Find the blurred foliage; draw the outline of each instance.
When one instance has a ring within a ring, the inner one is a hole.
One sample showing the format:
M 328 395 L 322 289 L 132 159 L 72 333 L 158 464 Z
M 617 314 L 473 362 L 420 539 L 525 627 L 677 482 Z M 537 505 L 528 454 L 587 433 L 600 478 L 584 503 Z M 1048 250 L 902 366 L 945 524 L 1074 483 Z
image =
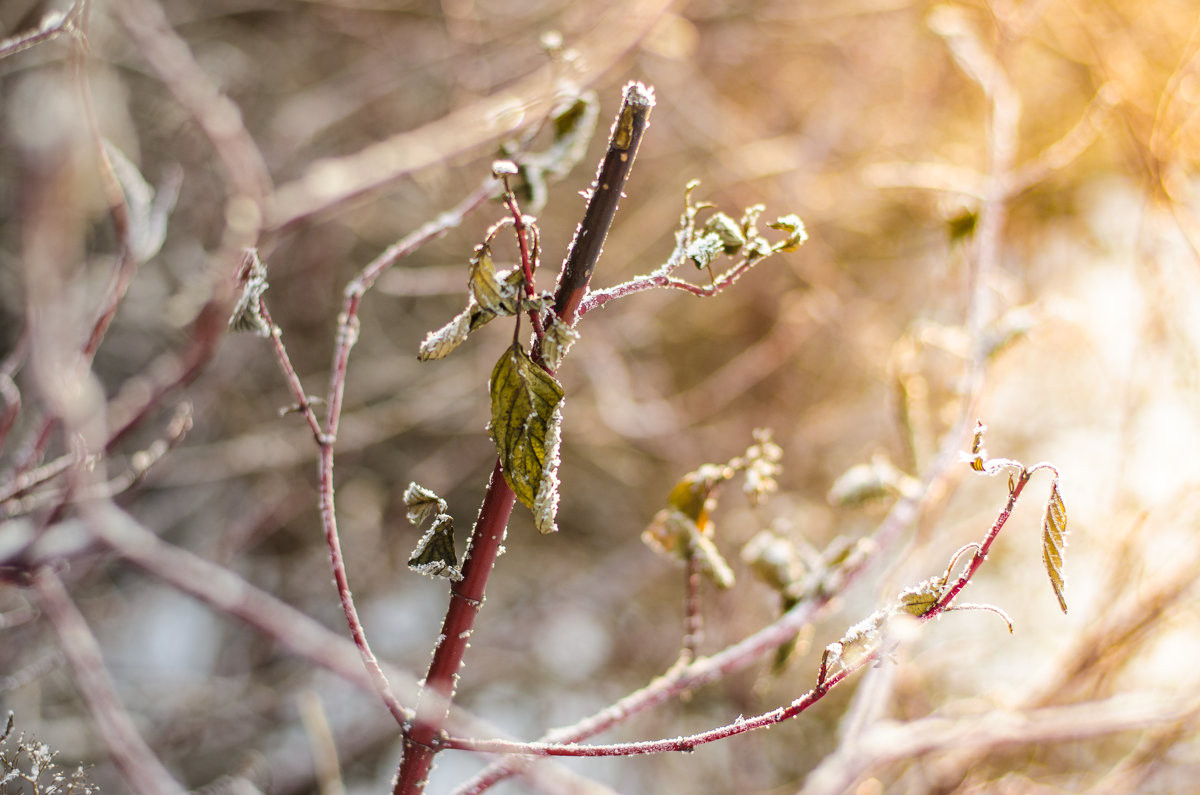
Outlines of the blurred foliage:
M 970 299 L 981 189 L 994 154 L 988 101 L 929 23 L 950 12 L 1006 70 L 1022 108 L 1014 162 L 1045 167 L 1010 203 L 996 269 L 983 291 L 1002 311 L 1021 306 L 1032 321 L 995 356 L 978 411 L 992 429 L 988 446 L 1023 460 L 1054 460 L 1074 525 L 1065 565 L 1072 616 L 1061 617 L 1041 579 L 1033 500 L 1012 521 L 1026 543 L 998 543 L 970 594 L 1009 612 L 1014 638 L 989 618 L 962 612 L 923 630 L 892 667 L 882 716 L 904 721 L 1167 692 L 1181 709 L 1100 737 L 1068 732 L 1030 746 L 944 745 L 867 767 L 860 791 L 1185 791 L 1193 787 L 1200 685 L 1194 593 L 1200 466 L 1200 278 L 1195 190 L 1199 153 L 1200 41 L 1190 0 L 995 0 L 943 8 L 900 0 L 699 0 L 674 4 L 618 58 L 587 73 L 609 119 L 629 78 L 654 85 L 658 104 L 593 283 L 604 287 L 656 268 L 670 252 L 684 183 L 700 178 L 705 200 L 800 215 L 811 238 L 800 251 L 772 259 L 715 300 L 663 292 L 631 296 L 583 319 L 580 340 L 558 374 L 565 391 L 558 535 L 540 537 L 526 512 L 515 515 L 461 679 L 462 704 L 524 737 L 582 717 L 661 673 L 677 656 L 684 594 L 679 572 L 641 545 L 639 535 L 683 472 L 739 453 L 755 428 L 770 427 L 784 454 L 778 494 L 762 509 L 728 494 L 716 519 L 731 550 L 771 525 L 817 548 L 870 533 L 883 514 L 879 505 L 833 506 L 824 497 L 842 473 L 877 456 L 916 476 L 957 413 L 965 359 L 956 342 Z M 600 30 L 617 39 L 639 3 L 616 3 L 327 0 L 165 0 L 166 13 L 205 70 L 239 106 L 278 186 L 300 177 L 317 160 L 348 154 L 499 93 L 549 63 L 542 35 L 557 30 L 568 48 Z M 470 257 L 504 209 L 496 203 L 400 263 L 365 300 L 350 369 L 336 474 L 349 578 L 377 652 L 400 665 L 423 671 L 443 611 L 445 585 L 405 568 L 420 532 L 406 524 L 405 486 L 415 479 L 444 496 L 459 527 L 469 526 L 493 461 L 486 375 L 510 340 L 485 328 L 445 362 L 417 363 L 419 341 L 464 305 Z M 101 642 L 122 695 L 158 754 L 191 787 L 240 770 L 272 792 L 316 792 L 297 694 L 320 693 L 350 792 L 383 792 L 399 748 L 382 706 L 290 658 L 240 624 L 217 617 L 117 561 L 90 557 L 71 565 L 72 588 Z M 298 416 L 263 340 L 236 334 L 192 388 L 196 428 L 121 504 L 166 539 L 215 560 L 342 631 L 313 491 L 316 448 Z M 162 251 L 139 271 L 94 366 L 111 397 L 163 352 L 177 349 L 209 286 L 208 255 L 219 243 L 226 189 L 211 147 L 99 2 L 91 13 L 87 70 L 103 132 L 155 186 L 184 174 Z M 324 390 L 343 285 L 380 250 L 470 193 L 506 149 L 499 139 L 404 177 L 364 197 L 271 234 L 261 249 L 271 274 L 268 302 L 306 387 Z M 903 588 L 941 570 L 950 551 L 981 536 L 1003 501 L 1002 486 L 956 475 L 914 528 L 775 677 L 767 662 L 617 729 L 616 739 L 674 736 L 785 703 L 810 687 L 821 648 Z M 839 718 L 860 695 L 845 690 L 794 722 L 680 757 L 597 761 L 575 766 L 625 792 L 794 792 L 839 743 Z M 0 60 L 0 355 L 14 348 L 31 298 L 22 264 L 21 120 L 70 78 L 69 46 L 57 40 Z M 110 791 L 120 791 L 64 668 L 21 679 L 55 647 L 52 635 L 35 621 L 0 630 L 0 706 Z M 86 240 L 75 279 L 82 304 L 111 269 L 112 231 L 86 153 L 60 198 Z M 728 554 L 739 584 L 729 592 L 704 591 L 706 653 L 775 618 L 779 597 Z M 541 290 L 576 227 L 603 134 L 538 212 L 544 261 Z M 6 0 L 0 7 L 0 37 L 37 26 L 50 2 Z M 431 791 L 445 791 L 477 763 L 444 753 Z M 1075 129 L 1096 141 L 1063 159 L 1054 147 Z M 27 604 L 19 588 L 2 589 L 0 615 Z M 492 253 L 502 268 L 518 257 L 504 238 Z

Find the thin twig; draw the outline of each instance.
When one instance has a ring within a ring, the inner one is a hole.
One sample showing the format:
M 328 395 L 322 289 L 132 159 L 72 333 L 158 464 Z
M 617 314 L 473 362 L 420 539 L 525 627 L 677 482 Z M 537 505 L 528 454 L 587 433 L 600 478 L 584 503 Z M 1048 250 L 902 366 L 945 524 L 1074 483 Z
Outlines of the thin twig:
M 53 11 L 45 14 L 36 29 L 0 40 L 0 58 L 6 57 L 62 35 L 78 33 L 77 25 L 88 2 L 84 0 L 81 2 L 74 2 L 67 11 Z
M 143 795 L 182 795 L 185 791 L 163 766 L 143 739 L 123 705 L 103 662 L 99 645 L 84 619 L 72 601 L 58 576 L 48 568 L 42 568 L 34 574 L 32 584 L 42 610 L 56 630 L 64 654 L 73 671 L 80 692 L 99 728 L 101 737 L 132 790 Z

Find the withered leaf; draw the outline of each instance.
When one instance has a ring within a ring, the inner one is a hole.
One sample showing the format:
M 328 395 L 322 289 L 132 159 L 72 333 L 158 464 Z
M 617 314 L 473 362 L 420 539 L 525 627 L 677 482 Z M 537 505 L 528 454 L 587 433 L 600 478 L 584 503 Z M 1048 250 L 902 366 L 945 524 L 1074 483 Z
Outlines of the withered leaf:
M 1067 526 L 1067 515 L 1061 496 L 1058 479 L 1055 477 L 1045 508 L 1043 519 L 1042 549 L 1045 568 L 1056 597 L 1063 612 L 1068 612 L 1064 594 L 1065 588 L 1065 579 L 1063 573 L 1063 552 L 1066 546 Z
M 433 524 L 418 543 L 408 561 L 409 567 L 419 573 L 431 576 L 441 576 L 454 581 L 460 581 L 463 575 L 458 566 L 457 554 L 454 544 L 452 517 L 447 514 L 440 514 L 435 519 Z

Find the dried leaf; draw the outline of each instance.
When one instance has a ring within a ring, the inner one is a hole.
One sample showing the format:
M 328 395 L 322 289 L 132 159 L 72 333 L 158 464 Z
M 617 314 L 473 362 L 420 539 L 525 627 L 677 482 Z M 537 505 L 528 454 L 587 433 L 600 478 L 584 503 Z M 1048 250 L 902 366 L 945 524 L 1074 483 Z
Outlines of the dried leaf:
M 693 553 L 697 559 L 700 571 L 707 576 L 719 589 L 727 589 L 733 586 L 735 581 L 734 573 L 710 538 L 699 533 L 695 533 L 690 537 L 693 544 Z
M 132 255 L 138 263 L 145 263 L 160 251 L 167 233 L 168 218 L 177 201 L 181 184 L 182 172 L 176 166 L 168 175 L 157 191 L 149 185 L 136 166 L 112 143 L 106 140 L 102 143 L 114 174 L 122 190 L 128 212 L 129 234 Z
M 443 358 L 464 342 L 472 329 L 472 322 L 473 312 L 479 309 L 472 299 L 466 309 L 442 327 L 434 331 L 429 332 L 421 343 L 418 352 L 418 360 L 425 361 Z
M 238 277 L 241 293 L 228 322 L 229 330 L 251 332 L 263 337 L 271 337 L 271 328 L 263 316 L 260 302 L 262 296 L 269 287 L 266 267 L 255 249 L 247 249 L 243 261 Z
M 408 566 L 418 573 L 433 576 L 441 576 L 454 581 L 460 581 L 463 575 L 459 568 L 454 542 L 452 517 L 447 514 L 440 514 L 418 543 L 408 561 Z
M 520 501 L 532 510 L 542 488 L 546 465 L 557 453 L 557 426 L 556 411 L 564 395 L 562 387 L 549 373 L 533 362 L 520 345 L 514 344 L 501 356 L 494 369 L 490 380 L 491 410 L 490 434 L 497 447 L 506 480 Z
M 447 513 L 448 508 L 447 503 L 433 491 L 414 482 L 410 482 L 404 493 L 403 498 L 406 504 L 408 521 L 415 526 L 421 526 L 430 516 Z
M 1064 595 L 1065 579 L 1062 571 L 1064 550 L 1066 545 L 1067 527 L 1067 514 L 1060 494 L 1058 478 L 1054 478 L 1046 505 L 1043 518 L 1042 550 L 1044 564 L 1051 584 L 1062 611 L 1067 614 L 1067 606 Z

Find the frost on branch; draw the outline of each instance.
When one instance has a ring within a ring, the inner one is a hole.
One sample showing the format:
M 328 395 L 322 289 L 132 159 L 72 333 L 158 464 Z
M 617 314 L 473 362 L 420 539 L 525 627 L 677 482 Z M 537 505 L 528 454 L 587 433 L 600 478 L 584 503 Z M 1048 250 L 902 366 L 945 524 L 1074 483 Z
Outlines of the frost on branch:
M 1044 511 L 1042 525 L 1042 552 L 1045 569 L 1061 610 L 1067 612 L 1065 597 L 1065 577 L 1063 571 L 1063 558 L 1068 530 L 1067 523 L 1067 513 L 1061 495 L 1058 473 L 1055 467 L 1047 463 L 1040 463 L 1028 469 L 1013 459 L 989 459 L 983 445 L 983 438 L 987 428 L 981 421 L 977 421 L 974 431 L 971 453 L 963 455 L 963 459 L 976 471 L 987 475 L 1008 474 L 1010 493 L 1014 493 L 1017 481 L 1023 485 L 1038 469 L 1049 469 L 1055 475 Z

